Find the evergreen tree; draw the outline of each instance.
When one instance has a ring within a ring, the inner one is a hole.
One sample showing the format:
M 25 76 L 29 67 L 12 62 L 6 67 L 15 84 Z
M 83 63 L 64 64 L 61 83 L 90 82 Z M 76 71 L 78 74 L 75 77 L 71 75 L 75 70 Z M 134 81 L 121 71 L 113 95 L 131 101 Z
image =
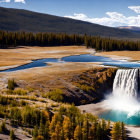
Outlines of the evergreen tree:
M 102 134 L 102 139 L 106 137 L 107 135 L 107 130 L 106 123 L 104 119 L 103 118 L 101 122 Z
M 89 124 L 88 120 L 85 118 L 83 123 L 82 134 L 83 140 L 87 140 L 88 138 Z
M 108 120 L 107 125 L 107 130 L 110 129 L 110 120 Z
M 47 120 L 45 125 L 44 132 L 44 138 L 47 140 L 50 138 L 50 132 L 49 128 L 50 122 L 48 121 Z
M 38 135 L 38 127 L 36 125 L 33 131 L 33 138 L 36 139 Z
M 95 139 L 96 137 L 95 127 L 93 123 L 89 130 L 89 135 L 88 139 L 91 140 L 97 140 Z
M 111 132 L 111 136 L 112 140 L 119 140 L 121 135 L 120 122 L 117 122 L 113 124 L 113 127 Z
M 41 121 L 40 125 L 39 132 L 38 130 L 39 136 L 43 136 L 44 138 L 45 134 L 44 132 L 45 128 L 44 125 Z
M 10 131 L 10 140 L 15 140 L 15 135 L 13 129 Z
M 5 120 L 3 121 L 2 122 L 0 126 L 0 133 L 3 133 L 7 131 L 7 126 L 6 128 Z
M 126 140 L 127 138 L 126 132 L 125 125 L 122 121 L 121 123 L 121 135 L 120 140 Z
M 103 135 L 103 132 L 101 127 L 101 123 L 99 122 L 97 126 L 96 134 L 96 138 L 97 140 L 101 140 Z

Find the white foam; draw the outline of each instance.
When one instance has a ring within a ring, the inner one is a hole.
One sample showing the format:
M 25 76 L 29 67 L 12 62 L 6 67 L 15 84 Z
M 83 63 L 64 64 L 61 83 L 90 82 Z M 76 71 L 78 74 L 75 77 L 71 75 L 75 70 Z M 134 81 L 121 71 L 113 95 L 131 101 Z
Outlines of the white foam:
M 104 102 L 105 106 L 110 109 L 114 110 L 123 111 L 128 113 L 128 117 L 130 117 L 134 115 L 136 115 L 140 113 L 140 102 L 138 100 L 138 69 L 134 69 L 130 70 L 119 70 L 117 71 L 115 79 L 114 78 L 113 90 L 112 94 L 111 94 L 107 96 L 105 101 Z

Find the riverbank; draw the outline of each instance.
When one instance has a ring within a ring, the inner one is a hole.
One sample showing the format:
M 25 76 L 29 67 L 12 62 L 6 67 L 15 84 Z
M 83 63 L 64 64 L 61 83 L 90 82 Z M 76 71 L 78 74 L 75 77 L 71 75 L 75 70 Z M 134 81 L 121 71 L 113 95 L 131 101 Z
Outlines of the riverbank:
M 17 67 L 17 66 L 26 64 L 31 62 L 31 60 L 34 60 L 46 58 L 60 58 L 72 55 L 88 54 L 90 53 L 94 54 L 96 52 L 92 49 L 88 49 L 84 46 L 69 46 L 51 47 L 32 47 L 28 46 L 30 47 L 19 47 L 12 49 L 0 49 L 0 70 L 12 67 Z
M 108 52 L 98 52 L 94 55 L 101 56 L 110 57 L 114 59 L 117 58 L 115 59 L 123 60 L 136 61 L 140 61 L 140 51 L 112 51 Z
M 101 113 L 104 112 L 108 111 L 109 110 L 105 107 L 104 102 L 105 101 L 101 101 L 101 102 L 94 104 L 90 104 L 78 106 L 79 109 L 83 111 L 82 112 L 92 113 L 93 114 L 97 116 Z

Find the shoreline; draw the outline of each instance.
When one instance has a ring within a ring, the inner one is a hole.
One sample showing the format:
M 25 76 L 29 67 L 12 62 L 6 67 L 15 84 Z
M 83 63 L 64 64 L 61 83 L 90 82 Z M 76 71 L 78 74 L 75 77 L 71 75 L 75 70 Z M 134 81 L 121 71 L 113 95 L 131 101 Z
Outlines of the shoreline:
M 93 104 L 95 103 L 91 104 L 77 106 L 78 108 L 84 112 L 91 113 L 95 115 L 96 116 L 98 116 L 101 112 L 105 112 L 109 110 L 106 108 L 105 109 L 104 102 L 105 101 L 102 101 L 98 103 Z
M 139 63 L 140 59 L 140 51 L 112 51 L 108 52 L 96 52 L 95 55 L 100 56 L 108 57 L 117 59 L 117 60 L 132 61 L 136 61 L 137 62 L 138 61 Z
M 109 109 L 106 108 L 104 104 L 104 100 L 100 102 L 95 104 L 89 104 L 85 105 L 77 106 L 82 112 L 90 113 L 96 116 L 98 116 L 101 112 L 105 112 L 109 110 Z M 140 126 L 130 125 L 125 125 L 128 132 L 128 134 L 127 132 L 129 138 L 139 140 L 140 138 L 140 134 L 139 136 L 140 130 Z M 111 124 L 113 123 L 111 120 Z

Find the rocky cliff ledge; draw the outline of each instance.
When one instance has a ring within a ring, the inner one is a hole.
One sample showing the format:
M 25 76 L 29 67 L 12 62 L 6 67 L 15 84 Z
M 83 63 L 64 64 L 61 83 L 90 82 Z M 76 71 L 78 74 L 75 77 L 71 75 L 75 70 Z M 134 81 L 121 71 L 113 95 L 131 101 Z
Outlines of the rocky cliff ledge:
M 103 99 L 106 94 L 112 91 L 113 83 L 114 79 L 117 69 L 115 68 L 93 68 L 95 69 L 88 70 L 78 75 L 73 76 L 72 80 L 71 78 L 71 84 L 74 85 L 69 88 L 65 89 L 64 96 L 64 98 L 65 102 L 74 103 L 77 105 L 92 103 L 95 103 Z

